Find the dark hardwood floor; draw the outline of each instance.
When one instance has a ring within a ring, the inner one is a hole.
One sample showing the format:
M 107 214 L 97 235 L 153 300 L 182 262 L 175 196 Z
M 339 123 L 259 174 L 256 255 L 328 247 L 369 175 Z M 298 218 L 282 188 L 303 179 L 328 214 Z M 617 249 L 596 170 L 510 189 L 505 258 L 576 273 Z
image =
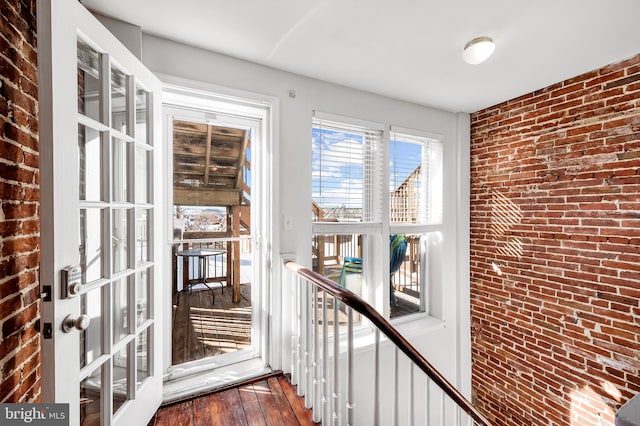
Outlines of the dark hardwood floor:
M 160 408 L 147 426 L 177 426 L 220 425 L 224 426 L 249 425 L 281 426 L 296 425 L 313 425 L 311 411 L 304 408 L 304 398 L 297 396 L 295 386 L 291 385 L 288 378 L 283 375 L 279 375 L 246 383 L 236 387 Z

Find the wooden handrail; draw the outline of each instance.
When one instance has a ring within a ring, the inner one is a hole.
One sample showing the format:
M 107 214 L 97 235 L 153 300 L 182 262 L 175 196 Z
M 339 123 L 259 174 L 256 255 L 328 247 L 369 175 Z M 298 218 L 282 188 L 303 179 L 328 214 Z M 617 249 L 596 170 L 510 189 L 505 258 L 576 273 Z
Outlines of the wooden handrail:
M 304 278 L 319 288 L 325 291 L 348 306 L 366 317 L 417 366 L 446 393 L 449 397 L 481 426 L 491 426 L 485 418 L 443 375 L 410 343 L 377 311 L 368 303 L 354 293 L 340 286 L 331 280 L 304 267 L 290 260 L 284 260 L 285 267 L 290 271 Z

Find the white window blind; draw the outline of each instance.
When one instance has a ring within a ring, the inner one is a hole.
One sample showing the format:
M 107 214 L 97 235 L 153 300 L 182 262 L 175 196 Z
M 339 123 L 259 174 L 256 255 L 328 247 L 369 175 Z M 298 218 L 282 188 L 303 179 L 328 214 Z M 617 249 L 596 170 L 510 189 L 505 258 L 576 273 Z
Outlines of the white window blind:
M 380 222 L 382 198 L 382 140 L 383 134 L 382 127 L 374 124 L 370 126 L 361 121 L 321 116 L 317 114 L 313 117 L 312 138 L 312 185 L 315 219 L 319 222 Z
M 442 142 L 438 140 L 420 136 L 397 132 L 392 130 L 390 137 L 389 215 L 391 223 L 425 224 L 438 224 L 442 222 L 443 172 L 442 168 L 443 150 Z

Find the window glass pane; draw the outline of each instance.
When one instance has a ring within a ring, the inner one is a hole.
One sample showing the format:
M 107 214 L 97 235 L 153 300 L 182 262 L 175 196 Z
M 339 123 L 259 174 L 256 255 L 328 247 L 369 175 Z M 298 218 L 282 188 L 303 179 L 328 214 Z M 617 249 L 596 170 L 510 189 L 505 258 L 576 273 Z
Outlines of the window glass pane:
M 113 343 L 116 344 L 129 333 L 128 316 L 128 304 L 129 282 L 129 278 L 123 278 L 113 282 L 112 287 L 113 324 Z
M 424 206 L 425 189 L 421 177 L 421 169 L 423 154 L 423 143 L 417 143 L 394 139 L 390 140 L 390 221 L 395 222 L 425 223 L 426 210 Z
M 129 154 L 129 143 L 117 138 L 112 138 L 112 196 L 114 202 L 125 202 L 130 201 L 129 196 L 129 192 L 128 165 L 130 161 Z
M 319 207 L 318 221 L 335 220 L 341 220 L 362 221 L 363 195 L 363 167 L 362 163 L 363 151 L 363 141 L 361 136 L 326 129 L 314 128 L 313 133 L 313 142 L 314 146 L 312 159 L 313 187 L 313 200 Z
M 80 239 L 79 244 L 80 262 L 82 277 L 82 283 L 85 284 L 104 277 L 102 252 L 103 248 L 103 209 L 92 208 L 94 209 L 80 209 Z
M 313 240 L 313 270 L 335 282 L 368 301 L 368 297 L 363 291 L 363 275 L 365 262 L 362 257 L 362 246 L 363 236 L 359 234 L 340 234 L 336 235 L 314 235 Z M 346 326 L 347 322 L 346 308 L 343 303 L 332 300 L 332 304 L 328 305 L 328 322 L 333 325 L 334 311 L 334 303 L 338 310 L 338 321 L 341 327 Z M 354 325 L 361 324 L 361 316 L 354 311 Z M 321 315 L 320 308 L 318 315 Z
M 102 140 L 99 132 L 83 125 L 78 125 L 79 171 L 79 192 L 80 200 L 99 201 L 103 201 L 102 192 Z
M 100 121 L 100 106 L 101 102 L 100 95 L 100 56 L 97 52 L 82 41 L 78 39 L 77 46 L 77 60 L 78 112 L 97 121 Z
M 140 147 L 136 147 L 136 177 L 135 175 L 136 181 L 135 187 L 136 193 L 135 198 L 138 203 L 149 203 L 149 185 L 150 183 L 148 173 L 149 169 L 150 151 Z
M 433 224 L 442 223 L 442 143 L 435 140 L 392 132 L 390 142 L 389 211 L 390 221 L 396 223 Z
M 147 137 L 148 133 L 147 129 L 148 117 L 148 109 L 149 93 L 136 85 L 136 97 L 135 101 L 136 105 L 136 119 L 135 138 L 140 142 L 149 144 L 150 142 Z
M 423 290 L 426 280 L 425 263 L 427 243 L 427 234 L 392 234 L 389 239 L 390 261 L 390 290 L 391 318 L 424 311 L 424 303 L 422 303 Z
M 362 295 L 362 268 L 363 264 L 362 255 L 362 236 L 358 234 L 348 234 L 344 235 L 315 235 L 313 238 L 313 270 L 318 273 L 325 276 L 335 282 L 359 295 Z
M 102 288 L 96 288 L 80 296 L 81 314 L 89 315 L 90 321 L 89 326 L 84 330 L 80 332 L 80 364 L 81 368 L 87 366 L 101 355 L 103 351 L 101 340 L 102 335 L 101 331 L 102 321 Z
M 128 129 L 127 124 L 127 104 L 126 100 L 127 94 L 127 80 L 125 74 L 121 71 L 112 66 L 111 71 L 111 127 L 123 133 L 126 133 Z
M 100 415 L 102 402 L 102 393 L 101 389 L 102 379 L 102 372 L 103 368 L 99 367 L 80 383 L 80 426 L 99 426 L 101 423 Z
M 381 202 L 379 179 L 381 171 L 381 153 L 380 144 L 382 132 L 344 124 L 323 121 L 314 119 L 312 134 L 312 192 L 315 221 L 366 222 L 379 220 L 379 206 Z
M 112 216 L 112 271 L 115 273 L 125 270 L 129 267 L 128 250 L 129 222 L 128 213 L 129 215 L 129 209 L 113 209 Z

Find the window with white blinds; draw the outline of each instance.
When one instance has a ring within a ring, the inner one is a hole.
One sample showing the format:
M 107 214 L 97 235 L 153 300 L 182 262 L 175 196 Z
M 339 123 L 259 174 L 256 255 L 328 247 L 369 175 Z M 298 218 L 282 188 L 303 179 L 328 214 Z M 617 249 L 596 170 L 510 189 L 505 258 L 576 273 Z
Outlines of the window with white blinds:
M 377 222 L 381 220 L 383 161 L 382 142 L 383 132 L 382 125 L 315 113 L 312 124 L 312 185 L 315 221 L 320 222 Z
M 443 147 L 441 141 L 411 134 L 397 132 L 392 129 L 389 148 L 389 217 L 391 223 L 419 224 L 424 225 L 438 224 L 442 222 L 443 175 L 442 171 Z
M 313 225 L 312 258 L 314 270 L 360 295 L 391 319 L 411 314 L 429 315 L 428 285 L 438 278 L 434 264 L 440 262 L 439 254 L 442 244 L 440 228 L 443 218 L 443 145 L 441 136 L 430 133 L 391 127 L 388 141 L 380 124 L 315 112 L 312 123 L 312 169 Z

